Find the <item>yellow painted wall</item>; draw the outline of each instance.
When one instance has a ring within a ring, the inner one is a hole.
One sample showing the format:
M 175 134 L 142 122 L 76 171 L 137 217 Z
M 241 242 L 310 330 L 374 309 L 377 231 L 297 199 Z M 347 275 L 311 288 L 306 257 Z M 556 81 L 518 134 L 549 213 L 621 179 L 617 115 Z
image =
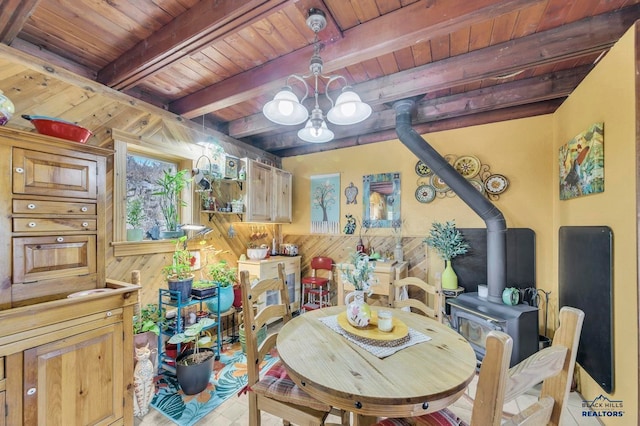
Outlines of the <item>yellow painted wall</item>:
M 505 216 L 508 227 L 529 227 L 536 233 L 536 272 L 538 288 L 551 291 L 549 327 L 555 327 L 558 304 L 558 228 L 564 225 L 609 225 L 614 231 L 614 263 L 615 393 L 609 396 L 624 402 L 624 417 L 617 419 L 611 418 L 601 419 L 607 424 L 638 424 L 638 362 L 637 249 L 635 161 L 636 156 L 635 109 L 635 54 L 634 35 L 631 30 L 602 60 L 555 114 L 423 135 L 440 154 L 473 155 L 490 166 L 493 173 L 505 174 L 510 180 L 510 187 L 495 203 Z M 400 171 L 402 182 L 401 207 L 404 236 L 426 236 L 433 220 L 442 221 L 454 219 L 459 227 L 483 227 L 484 223 L 458 198 L 439 198 L 428 204 L 420 204 L 414 197 L 418 177 L 413 170 L 417 159 L 398 139 L 387 142 L 283 159 L 283 167 L 294 174 L 294 223 L 283 226 L 283 234 L 308 234 L 310 221 L 310 176 L 331 173 L 341 173 L 340 204 L 341 230 L 345 223 L 344 215 L 350 213 L 358 218 L 362 217 L 362 194 L 358 194 L 358 205 L 347 205 L 342 191 L 351 181 L 362 191 L 362 175 Z M 558 148 L 593 123 L 605 122 L 605 193 L 559 202 L 558 183 Z M 582 393 L 586 399 L 593 399 L 604 392 L 585 372 L 578 368 Z M 429 280 L 442 269 L 442 262 L 432 253 L 429 260 Z M 368 232 L 374 235 L 391 235 L 391 229 L 373 229 Z
M 484 164 L 490 165 L 490 172 L 505 175 L 510 181 L 510 186 L 495 204 L 504 214 L 508 227 L 532 228 L 536 235 L 536 273 L 538 286 L 545 289 L 556 280 L 550 275 L 553 261 L 551 257 L 552 223 L 551 210 L 553 187 L 550 159 L 552 143 L 552 115 L 537 117 L 422 135 L 442 155 L 474 155 Z M 332 173 L 341 173 L 340 208 L 342 230 L 345 223 L 344 215 L 349 213 L 360 219 L 363 213 L 362 198 L 362 175 L 392 172 L 401 172 L 401 215 L 404 220 L 403 235 L 423 237 L 427 235 L 433 221 L 455 220 L 458 227 L 485 227 L 484 221 L 458 198 L 437 198 L 429 204 L 418 203 L 414 195 L 419 177 L 413 170 L 418 159 L 398 140 L 385 142 L 302 156 L 283 158 L 283 167 L 293 173 L 293 224 L 283 226 L 283 234 L 308 234 L 310 230 L 310 176 Z M 351 181 L 360 191 L 356 204 L 347 205 L 343 190 Z M 443 270 L 443 262 L 432 252 L 429 257 L 429 279 L 435 279 L 435 274 Z M 392 235 L 392 229 L 370 229 L 366 235 Z
M 606 424 L 627 425 L 638 424 L 637 402 L 638 398 L 638 304 L 637 250 L 636 171 L 636 131 L 635 42 L 635 28 L 632 28 L 611 50 L 556 112 L 553 118 L 554 153 L 558 153 L 558 148 L 595 122 L 604 122 L 605 175 L 605 189 L 604 193 L 559 202 L 558 185 L 553 185 L 554 220 L 553 237 L 554 259 L 557 258 L 557 230 L 564 225 L 607 225 L 613 229 L 614 253 L 613 309 L 614 315 L 614 380 L 615 388 L 611 398 L 623 401 L 624 415 L 621 419 L 610 418 L 602 419 Z M 604 391 L 582 370 L 580 376 L 582 394 L 587 399 L 594 399 Z M 559 171 L 557 167 L 553 167 L 553 181 L 557 183 Z M 552 275 L 557 278 L 557 262 L 553 262 Z

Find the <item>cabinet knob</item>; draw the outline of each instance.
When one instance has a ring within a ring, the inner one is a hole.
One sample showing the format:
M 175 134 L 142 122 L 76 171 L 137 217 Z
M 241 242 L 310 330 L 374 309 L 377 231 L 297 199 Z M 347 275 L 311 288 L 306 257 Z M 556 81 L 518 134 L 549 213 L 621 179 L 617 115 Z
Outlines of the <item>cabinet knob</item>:
M 29 210 L 33 210 L 36 209 L 36 205 L 32 203 L 31 203 L 27 205 L 27 207 Z
M 18 167 L 15 169 L 16 173 L 22 174 L 23 172 L 24 174 L 24 169 L 20 167 Z
M 113 313 L 111 311 L 107 311 L 106 314 L 107 317 L 109 317 L 113 316 Z
M 84 206 L 79 209 L 83 212 L 87 212 L 88 210 L 89 209 L 85 206 Z
M 31 387 L 33 388 L 29 388 L 26 393 L 27 393 L 28 396 L 31 396 L 36 394 L 37 390 L 35 387 Z
M 29 228 L 35 228 L 36 226 L 36 222 L 29 222 L 28 225 Z
M 57 237 L 56 240 L 58 242 L 63 242 L 64 240 L 64 238 L 62 237 Z
M 83 221 L 82 226 L 86 228 L 87 227 L 90 225 L 86 222 L 84 222 Z

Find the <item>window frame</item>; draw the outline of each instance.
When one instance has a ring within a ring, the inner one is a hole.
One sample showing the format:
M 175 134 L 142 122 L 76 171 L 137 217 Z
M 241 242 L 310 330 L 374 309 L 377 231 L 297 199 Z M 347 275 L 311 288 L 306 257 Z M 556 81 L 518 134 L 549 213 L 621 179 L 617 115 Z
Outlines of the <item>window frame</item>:
M 113 201 L 113 232 L 111 245 L 114 249 L 114 256 L 118 257 L 167 252 L 173 251 L 175 244 L 170 240 L 147 240 L 132 242 L 126 240 L 126 171 L 127 157 L 128 153 L 146 156 L 176 163 L 179 169 L 192 169 L 196 160 L 203 154 L 203 148 L 198 145 L 186 143 L 173 145 L 153 143 L 112 128 L 112 137 L 114 146 Z M 181 198 L 188 204 L 180 208 L 181 223 L 195 223 L 193 218 L 197 219 L 194 192 L 190 184 L 182 193 Z

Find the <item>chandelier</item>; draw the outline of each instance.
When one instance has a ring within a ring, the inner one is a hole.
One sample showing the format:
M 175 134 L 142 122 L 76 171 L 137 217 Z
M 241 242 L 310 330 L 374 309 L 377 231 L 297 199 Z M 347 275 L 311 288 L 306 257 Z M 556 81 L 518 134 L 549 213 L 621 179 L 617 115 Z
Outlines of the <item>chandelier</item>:
M 327 126 L 324 113 L 319 106 L 319 92 L 318 85 L 319 79 L 327 80 L 325 87 L 325 95 L 331 104 L 331 108 L 326 115 L 326 119 L 333 124 L 342 125 L 349 125 L 358 123 L 369 117 L 372 111 L 371 107 L 362 101 L 347 83 L 346 78 L 340 75 L 323 75 L 323 61 L 320 55 L 320 44 L 318 36 L 319 31 L 325 28 L 327 23 L 324 12 L 318 9 L 310 8 L 306 24 L 315 33 L 314 44 L 314 52 L 310 60 L 309 69 L 311 74 L 303 75 L 292 74 L 288 76 L 284 87 L 275 95 L 274 99 L 265 104 L 263 108 L 263 113 L 267 119 L 277 124 L 286 125 L 296 125 L 307 121 L 305 127 L 298 131 L 298 137 L 306 142 L 319 143 L 327 142 L 333 139 L 334 134 Z M 329 95 L 329 87 L 332 82 L 340 79 L 345 82 L 345 86 L 335 102 Z M 305 93 L 300 101 L 289 84 L 290 78 L 300 81 L 305 88 Z M 302 104 L 309 96 L 310 91 L 313 91 L 315 104 L 310 114 Z M 314 84 L 313 89 L 306 80 L 313 78 Z

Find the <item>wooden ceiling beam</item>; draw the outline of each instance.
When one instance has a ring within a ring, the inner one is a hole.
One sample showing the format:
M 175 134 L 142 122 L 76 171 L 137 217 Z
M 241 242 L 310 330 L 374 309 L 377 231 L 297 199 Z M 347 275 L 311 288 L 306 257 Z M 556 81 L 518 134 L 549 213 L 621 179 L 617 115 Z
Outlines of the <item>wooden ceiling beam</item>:
M 424 0 L 402 8 L 371 21 L 357 26 L 344 33 L 344 37 L 331 43 L 326 43 L 322 55 L 324 63 L 324 72 L 327 73 L 413 45 L 418 41 L 446 35 L 454 31 L 491 18 L 498 14 L 513 12 L 542 0 L 476 0 L 471 3 L 467 0 L 429 1 Z M 305 72 L 312 52 L 312 45 L 255 68 L 229 78 L 223 82 L 214 84 L 173 102 L 169 106 L 170 110 L 185 117 L 190 118 L 221 109 L 249 100 L 266 90 L 273 91 L 282 86 L 284 79 L 293 72 Z M 386 31 L 379 31 L 383 26 Z
M 194 6 L 103 68 L 98 74 L 98 82 L 119 90 L 129 89 L 140 83 L 143 79 L 193 53 L 199 51 L 231 31 L 237 31 L 251 24 L 263 14 L 276 10 L 288 1 L 286 0 L 255 0 L 239 2 L 232 0 L 202 0 Z
M 583 66 L 578 68 L 546 74 L 542 76 L 520 80 L 449 96 L 421 101 L 417 104 L 415 116 L 413 120 L 414 124 L 420 124 L 444 120 L 457 116 L 463 116 L 528 104 L 532 104 L 568 96 L 590 70 L 591 66 Z M 393 108 L 374 114 L 367 120 L 357 125 L 344 127 L 331 126 L 338 140 L 365 134 L 378 134 L 383 131 L 396 128 L 396 115 Z M 292 148 L 301 144 L 296 131 L 284 133 L 277 135 L 251 139 L 251 144 L 269 152 Z
M 529 117 L 553 113 L 557 109 L 564 99 L 555 99 L 548 101 L 485 112 L 428 123 L 416 124 L 412 126 L 415 131 L 422 135 L 434 132 L 461 128 Z M 381 132 L 335 140 L 324 144 L 309 144 L 292 148 L 275 151 L 271 152 L 281 158 L 329 151 L 344 148 L 398 139 L 395 129 L 389 129 Z
M 36 8 L 40 0 L 0 0 L 0 9 L 3 13 L 0 13 L 0 42 L 10 46 Z

